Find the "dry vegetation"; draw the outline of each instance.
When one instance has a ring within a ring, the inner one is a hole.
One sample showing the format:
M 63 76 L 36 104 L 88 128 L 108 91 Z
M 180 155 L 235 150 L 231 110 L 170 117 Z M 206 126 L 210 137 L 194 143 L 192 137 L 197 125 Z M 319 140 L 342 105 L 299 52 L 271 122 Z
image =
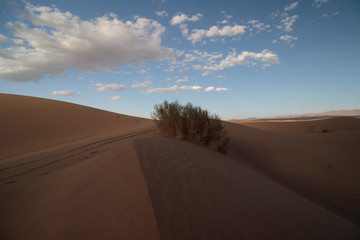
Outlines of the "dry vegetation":
M 221 123 L 220 118 L 216 115 L 209 114 L 209 112 L 189 103 L 184 106 L 180 104 L 176 101 L 171 103 L 164 101 L 165 103 L 154 105 L 155 112 L 152 113 L 152 118 L 155 120 L 156 124 L 160 131 L 169 136 L 174 136 L 180 139 L 187 139 L 205 145 L 222 153 L 226 154 L 229 144 L 229 138 Z

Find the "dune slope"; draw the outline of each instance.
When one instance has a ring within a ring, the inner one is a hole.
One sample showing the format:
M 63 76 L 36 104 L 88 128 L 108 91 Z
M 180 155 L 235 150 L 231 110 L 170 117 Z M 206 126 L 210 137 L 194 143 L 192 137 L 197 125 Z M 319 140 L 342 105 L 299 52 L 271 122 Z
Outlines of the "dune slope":
M 230 158 L 197 145 L 174 139 L 149 137 L 135 139 L 134 143 L 150 194 L 157 221 L 161 239 L 303 239 L 357 239 L 360 235 L 360 230 L 358 226 L 333 213 L 268 179 Z
M 0 95 L 1 131 L 0 142 L 2 162 L 0 160 L 0 239 L 159 239 L 159 236 L 150 198 L 132 142 L 136 137 L 153 132 L 154 127 L 151 121 L 143 119 L 116 114 L 72 104 L 37 98 L 9 95 Z
M 142 129 L 153 126 L 152 121 L 148 120 L 104 111 L 74 104 L 46 99 L 24 96 L 5 94 L 0 94 L 0 160 L 13 156 L 39 150 L 56 145 L 73 141 L 106 134 L 108 135 L 120 133 L 126 131 L 130 132 L 135 129 Z
M 360 183 L 360 177 L 359 173 L 360 163 L 359 159 L 360 153 L 360 131 L 344 131 L 331 133 L 317 134 L 301 134 L 266 131 L 232 123 L 225 122 L 224 125 L 228 130 L 231 140 L 230 150 L 228 156 L 265 173 L 269 176 L 292 189 L 294 189 L 314 201 L 343 215 L 356 222 L 360 223 Z M 321 121 L 327 120 L 319 120 L 321 126 Z

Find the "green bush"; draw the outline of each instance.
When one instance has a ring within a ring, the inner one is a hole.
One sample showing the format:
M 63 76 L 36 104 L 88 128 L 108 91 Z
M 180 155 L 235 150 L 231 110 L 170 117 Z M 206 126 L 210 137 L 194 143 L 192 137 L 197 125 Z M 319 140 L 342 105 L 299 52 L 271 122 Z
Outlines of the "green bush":
M 184 106 L 180 105 L 178 101 L 170 103 L 164 100 L 164 103 L 155 105 L 154 107 L 155 111 L 151 115 L 160 131 L 169 136 L 174 136 L 180 139 L 189 139 L 195 142 L 205 145 L 222 153 L 226 154 L 229 144 L 229 138 L 221 123 L 221 119 L 216 115 L 210 115 L 208 111 L 202 109 L 189 103 Z

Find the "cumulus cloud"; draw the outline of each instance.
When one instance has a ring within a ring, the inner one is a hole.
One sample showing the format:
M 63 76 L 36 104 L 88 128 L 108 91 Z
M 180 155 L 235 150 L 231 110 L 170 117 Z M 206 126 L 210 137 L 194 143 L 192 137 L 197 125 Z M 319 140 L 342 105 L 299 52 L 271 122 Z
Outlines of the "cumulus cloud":
M 287 42 L 291 42 L 295 40 L 298 40 L 298 38 L 287 34 L 285 35 L 280 36 L 280 40 Z
M 298 19 L 298 15 L 292 15 L 294 16 L 289 17 L 291 16 L 286 16 L 285 18 L 281 20 L 281 24 L 283 24 L 277 27 L 279 28 L 283 28 L 283 30 L 287 32 L 291 32 L 293 30 L 293 26 L 297 19 Z
M 114 92 L 125 90 L 127 89 L 125 85 L 121 84 L 122 85 L 118 84 L 115 83 L 111 84 L 96 83 L 96 86 L 99 87 L 95 90 L 99 91 L 103 91 Z
M 145 88 L 149 86 L 151 83 L 152 85 L 152 81 L 145 81 L 141 83 L 138 83 L 132 84 L 132 88 Z
M 216 88 L 212 86 L 210 86 L 206 88 L 205 89 L 204 91 L 207 92 L 217 91 L 215 92 L 224 91 L 228 91 L 228 89 L 226 88 Z
M 185 38 L 187 36 L 189 31 L 188 28 L 187 24 L 185 22 L 189 21 L 194 22 L 200 20 L 200 19 L 202 16 L 202 14 L 201 13 L 197 13 L 197 14 L 190 17 L 190 16 L 183 14 L 179 13 L 179 14 L 174 16 L 170 21 L 170 24 L 173 25 L 179 25 L 182 34 Z
M 298 5 L 300 3 L 297 2 L 295 2 L 291 4 L 286 6 L 284 9 L 284 11 L 289 11 L 295 9 Z
M 123 64 L 138 63 L 145 60 L 154 59 L 159 60 L 165 58 L 173 57 L 173 49 L 161 47 L 161 36 L 165 29 L 161 24 L 153 20 L 139 17 L 132 21 L 120 21 L 115 14 L 110 14 L 87 21 L 83 20 L 69 12 L 63 12 L 54 7 L 35 7 L 27 2 L 21 21 L 25 19 L 31 23 L 32 28 L 24 22 L 11 22 L 7 24 L 17 39 L 27 44 L 23 46 L 12 46 L 5 48 L 0 48 L 0 79 L 20 82 L 29 81 L 37 81 L 45 77 L 64 76 L 69 69 L 91 72 L 105 70 L 114 71 Z
M 193 43 L 201 41 L 201 39 L 205 36 L 206 32 L 206 30 L 200 29 L 194 29 L 190 35 L 187 39 L 193 42 Z
M 190 17 L 188 15 L 182 14 L 175 15 L 170 21 L 171 26 L 172 25 L 176 25 L 181 24 L 187 21 L 195 22 L 196 21 L 200 20 L 200 19 L 203 15 L 201 13 L 197 13 L 197 14 Z
M 150 93 L 171 93 L 175 92 L 190 91 L 201 91 L 203 87 L 199 86 L 180 86 L 174 85 L 174 86 L 166 88 L 152 88 L 148 89 L 145 93 L 149 94 Z
M 80 96 L 76 94 L 78 94 L 78 92 L 70 90 L 56 90 L 50 93 L 50 95 L 56 96 Z
M 327 2 L 330 0 L 314 0 L 313 5 L 314 6 L 318 8 L 322 6 L 322 4 Z
M 228 25 L 221 27 L 223 28 L 218 28 L 217 26 L 213 26 L 208 29 L 210 30 L 198 29 L 194 29 L 187 39 L 193 42 L 193 43 L 201 41 L 202 38 L 206 36 L 207 37 L 232 37 L 238 35 L 243 35 L 245 32 L 246 26 L 236 24 L 232 26 Z
M 250 24 L 249 31 L 254 31 L 259 32 L 267 30 L 269 31 L 270 25 L 268 24 L 263 23 L 258 20 L 249 20 L 248 23 Z
M 165 11 L 156 11 L 155 14 L 159 17 L 164 17 L 168 16 L 168 13 Z
M 245 51 L 241 52 L 243 53 L 238 54 L 234 52 L 230 54 L 224 59 L 222 60 L 218 63 L 202 66 L 204 65 L 193 65 L 193 69 L 196 70 L 207 71 L 211 71 L 222 70 L 226 68 L 233 67 L 239 65 L 253 65 L 257 63 L 257 62 L 261 62 L 265 64 L 267 66 L 271 64 L 278 64 L 278 55 L 266 49 L 258 53 Z
M 124 97 L 122 96 L 113 96 L 109 99 L 114 100 L 118 100 Z

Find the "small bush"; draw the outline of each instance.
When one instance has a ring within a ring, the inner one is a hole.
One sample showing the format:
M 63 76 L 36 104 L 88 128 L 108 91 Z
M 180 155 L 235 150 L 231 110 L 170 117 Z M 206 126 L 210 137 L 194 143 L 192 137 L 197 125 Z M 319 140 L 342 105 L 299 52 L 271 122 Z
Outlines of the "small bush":
M 222 126 L 220 118 L 216 115 L 210 115 L 208 111 L 202 109 L 189 103 L 184 106 L 180 105 L 177 101 L 170 103 L 164 100 L 164 103 L 155 105 L 154 107 L 155 111 L 151 115 L 160 131 L 169 136 L 174 136 L 180 139 L 188 139 L 207 146 L 220 152 L 226 154 L 229 143 L 229 138 L 226 132 Z

